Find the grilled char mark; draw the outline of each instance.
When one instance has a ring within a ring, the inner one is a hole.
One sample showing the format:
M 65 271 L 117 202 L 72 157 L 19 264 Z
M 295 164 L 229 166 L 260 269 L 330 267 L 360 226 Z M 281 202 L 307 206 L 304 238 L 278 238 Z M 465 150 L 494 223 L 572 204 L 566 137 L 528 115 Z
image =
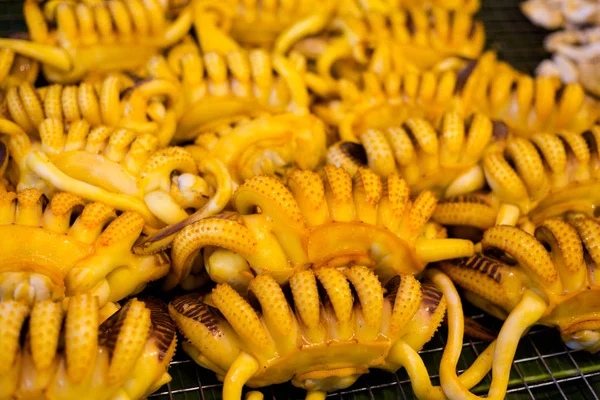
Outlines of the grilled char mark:
M 434 314 L 440 303 L 442 298 L 442 292 L 435 286 L 429 283 L 425 283 L 421 285 L 422 289 L 422 301 L 426 306 L 427 311 L 431 314 Z
M 176 298 L 170 304 L 177 312 L 187 318 L 193 319 L 203 324 L 215 337 L 222 333 L 218 327 L 218 318 L 220 315 L 219 311 L 215 308 L 206 304 L 199 299 L 197 295 L 192 294 Z
M 99 346 L 107 347 L 111 359 L 120 333 L 131 306 L 129 302 L 119 310 L 100 325 L 98 329 L 98 340 Z
M 501 283 L 500 262 L 494 259 L 480 254 L 476 254 L 467 259 L 448 260 L 449 263 L 456 266 L 464 268 L 468 268 L 479 272 L 487 276 L 491 279 L 498 283 Z
M 388 299 L 394 304 L 395 299 L 397 295 L 397 292 L 401 282 L 401 278 L 398 274 L 388 281 L 385 285 L 385 289 L 387 293 L 385 297 L 387 299 Z
M 360 144 L 352 142 L 344 142 L 340 144 L 340 149 L 344 154 L 357 163 L 363 166 L 367 166 L 368 162 L 367 154 L 365 148 Z
M 163 265 L 170 264 L 170 260 L 168 255 L 166 252 L 162 251 L 154 254 L 154 260 L 156 265 Z
M 151 329 L 149 337 L 157 343 L 159 350 L 159 360 L 162 361 L 166 355 L 168 350 L 176 336 L 176 327 L 168 312 L 168 308 L 163 302 L 156 298 L 152 297 L 149 297 L 142 300 L 151 313 Z
M 7 164 L 8 158 L 8 153 L 7 148 L 4 142 L 0 141 L 0 171 L 2 171 L 3 167 Z
M 465 195 L 460 195 L 444 199 L 443 201 L 440 201 L 440 203 L 469 203 L 482 204 L 489 205 L 489 202 L 482 196 L 474 194 L 463 194 Z
M 509 130 L 507 125 L 504 122 L 500 121 L 492 121 L 492 134 L 495 139 L 499 141 L 501 141 L 506 140 L 509 134 Z
M 411 36 L 414 36 L 416 31 L 416 27 L 413 19 L 412 12 L 407 12 L 406 15 L 406 27 L 408 30 Z
M 475 69 L 477 65 L 478 61 L 476 60 L 472 60 L 461 70 L 458 73 L 456 79 L 456 83 L 455 87 L 454 94 L 460 94 L 463 90 L 469 78 Z

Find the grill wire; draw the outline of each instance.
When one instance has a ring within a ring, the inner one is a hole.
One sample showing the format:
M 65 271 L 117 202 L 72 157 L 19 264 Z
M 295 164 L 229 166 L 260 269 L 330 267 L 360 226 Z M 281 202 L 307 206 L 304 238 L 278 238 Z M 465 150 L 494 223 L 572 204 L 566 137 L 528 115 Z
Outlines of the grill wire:
M 585 352 L 569 350 L 563 343 L 555 329 L 536 326 L 521 340 L 511 370 L 507 399 L 516 400 L 534 399 L 599 400 L 600 388 L 600 357 Z M 543 47 L 543 40 L 547 32 L 532 25 L 521 13 L 518 7 L 519 0 L 482 0 L 482 8 L 478 16 L 484 21 L 488 42 L 488 48 L 498 51 L 500 57 L 524 72 L 533 73 L 539 62 L 548 56 Z M 150 400 L 205 400 L 220 399 L 222 386 L 213 373 L 198 366 L 179 348 L 169 371 L 174 380 L 150 396 Z M 409 380 L 403 369 L 394 374 L 375 370 L 363 376 L 351 388 L 329 394 L 327 398 L 343 400 L 414 399 Z M 22 14 L 23 0 L 0 0 L 0 36 L 7 36 L 12 33 L 27 31 Z M 420 353 L 426 364 L 433 383 L 439 384 L 438 368 L 445 344 L 446 330 L 443 326 Z M 267 399 L 304 399 L 305 392 L 288 383 L 260 389 Z M 458 368 L 460 372 L 468 367 L 485 348 L 488 343 L 465 338 Z M 472 306 L 464 304 L 465 314 L 486 326 L 499 330 L 502 322 L 483 314 Z M 482 383 L 471 390 L 480 395 L 487 393 L 491 379 L 489 373 Z

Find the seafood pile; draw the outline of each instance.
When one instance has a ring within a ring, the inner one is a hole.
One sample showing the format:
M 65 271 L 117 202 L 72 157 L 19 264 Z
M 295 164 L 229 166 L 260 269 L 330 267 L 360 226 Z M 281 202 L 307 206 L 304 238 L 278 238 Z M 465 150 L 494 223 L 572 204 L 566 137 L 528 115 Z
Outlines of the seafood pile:
M 168 369 L 177 347 L 222 381 L 224 400 L 260 399 L 260 392 L 247 390 L 287 382 L 307 391 L 307 399 L 323 399 L 327 393 L 352 386 L 359 377 L 376 369 L 393 372 L 404 367 L 418 399 L 473 399 L 470 390 L 492 371 L 489 399 L 502 399 L 506 395 L 510 367 L 521 336 L 535 323 L 557 328 L 567 347 L 596 353 L 600 348 L 600 220 L 595 209 L 600 203 L 600 106 L 586 80 L 562 82 L 560 76 L 527 76 L 484 49 L 486 29 L 476 16 L 479 0 L 268 0 L 25 0 L 23 10 L 29 32 L 0 40 L 0 348 L 0 399 L 141 399 L 171 380 Z M 448 335 L 440 366 L 440 385 L 433 385 L 419 352 L 446 320 Z M 472 365 L 458 376 L 457 366 L 465 333 L 491 342 Z M 464 299 L 505 322 L 497 335 L 463 316 Z M 549 19 L 551 24 L 588 23 L 598 16 L 582 4 L 579 18 L 570 5 Z M 523 8 L 553 3 L 530 0 Z
M 554 31 L 546 37 L 544 44 L 545 49 L 552 54 L 552 58 L 542 61 L 537 68 L 537 75 L 559 76 L 563 82 L 580 82 L 588 92 L 600 96 L 600 75 L 597 71 L 599 63 L 600 49 L 600 4 L 593 0 L 528 0 L 520 4 L 522 11 L 534 24 Z

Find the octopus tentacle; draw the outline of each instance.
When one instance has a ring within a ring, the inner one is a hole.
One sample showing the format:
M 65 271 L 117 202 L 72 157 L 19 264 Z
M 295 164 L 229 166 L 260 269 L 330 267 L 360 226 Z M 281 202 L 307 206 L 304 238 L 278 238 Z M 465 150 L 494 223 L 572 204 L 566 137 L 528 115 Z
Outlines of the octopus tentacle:
M 290 168 L 297 168 L 315 170 L 324 162 L 326 147 L 326 136 L 324 124 L 317 118 L 311 115 L 297 115 L 289 113 L 260 116 L 254 119 L 245 119 L 241 118 L 230 123 L 217 126 L 200 133 L 196 138 L 194 145 L 185 147 L 199 160 L 209 157 L 214 157 L 225 163 L 235 182 L 241 184 L 247 179 L 255 175 L 264 174 L 276 176 L 285 176 Z
M 354 181 L 346 171 L 332 166 L 326 166 L 322 177 L 311 171 L 295 171 L 290 174 L 287 186 L 273 177 L 259 176 L 248 179 L 235 193 L 233 203 L 239 215 L 235 221 L 213 218 L 193 223 L 175 237 L 173 252 L 174 267 L 168 287 L 171 288 L 189 277 L 197 255 L 204 248 L 204 262 L 210 276 L 220 282 L 227 282 L 243 292 L 243 282 L 254 274 L 270 273 L 282 284 L 295 270 L 312 264 L 316 267 L 343 265 L 351 260 L 371 266 L 383 281 L 398 273 L 409 274 L 421 271 L 426 262 L 471 255 L 474 247 L 470 241 L 440 237 L 435 233 L 425 236 L 426 224 L 435 209 L 436 200 L 431 192 L 425 192 L 410 202 L 407 184 L 395 174 L 383 181 L 371 170 L 361 168 Z M 243 248 L 233 246 L 225 236 L 210 242 L 225 223 L 238 233 L 237 238 L 245 244 Z M 212 251 L 209 246 L 216 246 L 227 251 Z M 208 230 L 212 225 L 216 231 Z
M 491 140 L 493 131 L 492 122 L 484 116 L 477 114 L 472 117 L 472 121 L 461 118 L 458 113 L 444 113 L 442 120 L 442 128 L 437 132 L 430 123 L 420 118 L 409 118 L 402 126 L 391 126 L 380 129 L 367 128 L 363 131 L 358 130 L 349 134 L 353 135 L 344 140 L 359 142 L 355 145 L 343 140 L 328 149 L 328 163 L 346 168 L 352 173 L 363 165 L 362 152 L 366 155 L 367 163 L 378 175 L 386 177 L 395 172 L 399 172 L 409 184 L 413 192 L 417 193 L 425 189 L 432 189 L 440 192 L 446 197 L 472 192 L 483 187 L 484 181 L 481 169 L 477 164 Z M 361 152 L 357 146 L 362 146 Z
M 182 103 L 177 93 L 177 86 L 168 80 L 152 79 L 136 84 L 132 79 L 116 74 L 110 74 L 99 83 L 97 88 L 91 82 L 82 82 L 77 85 L 69 86 L 55 84 L 55 85 L 35 89 L 29 81 L 9 89 L 6 96 L 8 111 L 7 117 L 13 120 L 30 135 L 36 136 L 38 127 L 46 117 L 72 123 L 83 118 L 93 126 L 104 125 L 112 127 L 121 127 L 144 133 L 154 133 L 160 140 L 162 147 L 166 146 L 175 131 L 175 127 L 170 125 L 167 117 L 157 120 L 151 118 L 150 111 L 154 105 L 163 103 L 162 98 L 166 98 L 164 107 L 169 115 L 181 112 Z
M 263 49 L 249 51 L 240 47 L 218 28 L 213 28 L 210 34 L 201 36 L 199 45 L 189 38 L 171 49 L 166 59 L 153 61 L 145 69 L 145 74 L 156 79 L 168 80 L 178 85 L 187 103 L 181 110 L 182 115 L 177 124 L 177 131 L 173 138 L 176 143 L 192 139 L 222 122 L 234 120 L 240 116 L 257 116 L 264 112 L 277 113 L 291 112 L 297 115 L 307 115 L 310 100 L 304 80 L 292 61 L 283 56 L 270 54 Z M 214 45 L 225 41 L 230 51 L 225 51 L 225 47 Z
M 176 234 L 185 227 L 203 219 L 217 214 L 225 208 L 231 197 L 232 193 L 232 184 L 230 176 L 224 165 L 219 160 L 209 159 L 202 162 L 199 166 L 200 171 L 205 172 L 213 176 L 217 187 L 216 191 L 212 197 L 200 208 L 192 214 L 180 221 L 159 230 L 135 245 L 134 250 L 138 254 L 151 254 L 162 250 L 168 247 L 174 239 Z M 173 197 L 177 199 L 176 195 L 173 194 L 174 189 L 172 186 L 171 190 Z M 177 194 L 186 195 L 186 192 L 182 191 Z
M 171 302 L 169 310 L 188 343 L 183 347 L 198 363 L 214 370 L 224 381 L 223 396 L 228 399 L 239 398 L 243 384 L 259 387 L 292 379 L 295 385 L 306 389 L 310 396 L 323 396 L 325 392 L 349 386 L 362 374 L 368 371 L 364 365 L 394 371 L 404 365 L 387 351 L 402 342 L 414 351 L 419 349 L 430 339 L 442 320 L 445 310 L 445 299 L 435 287 L 427 285 L 420 287 L 409 275 L 393 281 L 402 285 L 384 296 L 384 288 L 369 268 L 356 265 L 347 267 L 344 274 L 335 268 L 323 267 L 316 270 L 297 271 L 290 279 L 292 297 L 286 298 L 282 289 L 269 274 L 258 276 L 250 283 L 251 293 L 248 302 L 226 283 L 218 285 L 209 296 L 203 298 L 196 294 L 179 297 Z M 328 353 L 327 363 L 321 363 L 318 370 L 306 367 L 314 364 L 313 358 L 324 351 Z M 398 329 L 392 330 L 382 321 L 396 320 Z M 359 297 L 358 302 L 352 295 L 352 285 L 356 288 Z M 474 373 L 466 373 L 468 383 L 472 382 Z M 255 307 L 262 308 L 261 314 L 250 305 L 258 301 Z M 301 339 L 307 346 L 293 345 Z M 208 305 L 209 300 L 219 311 Z M 329 346 L 334 340 L 337 346 Z M 358 348 L 363 349 L 359 356 Z
M 19 171 L 19 181 L 14 183 L 20 189 L 35 187 L 42 189 L 50 196 L 56 189 L 66 191 L 90 200 L 101 201 L 120 210 L 134 211 L 141 214 L 151 227 L 160 227 L 166 223 L 174 224 L 189 218 L 189 209 L 201 210 L 204 216 L 213 215 L 223 209 L 231 196 L 231 182 L 228 174 L 218 160 L 210 159 L 201 163 L 202 175 L 192 155 L 183 148 L 177 147 L 158 149 L 158 139 L 151 134 L 146 134 L 119 128 L 97 127 L 92 129 L 86 122 L 72 123 L 66 132 L 64 122 L 56 119 L 45 119 L 40 125 L 40 142 L 32 142 L 17 125 L 5 120 L 0 120 L 0 128 L 10 136 L 9 142 L 11 151 Z M 211 179 L 212 187 L 204 178 Z
M 309 49 L 304 55 L 315 58 L 317 66 L 317 73 L 325 78 L 329 85 L 335 85 L 334 72 L 342 72 L 342 78 L 347 78 L 342 67 L 335 71 L 333 67 L 354 61 L 361 67 L 365 65 L 367 71 L 385 75 L 401 70 L 409 70 L 428 69 L 447 57 L 455 55 L 475 58 L 481 53 L 485 35 L 481 23 L 463 12 L 453 12 L 453 18 L 449 18 L 449 11 L 438 8 L 409 7 L 398 5 L 385 12 L 352 13 L 342 7 L 338 15 L 332 14 L 332 21 L 319 31 L 318 28 L 323 24 L 323 19 L 316 17 L 304 22 L 304 26 L 296 26 L 284 34 L 278 48 L 279 52 L 291 48 L 291 40 L 297 40 L 293 47 L 298 51 Z M 318 47 L 309 45 L 311 41 L 319 44 L 322 50 L 316 50 L 314 57 L 309 51 Z M 374 53 L 370 61 L 366 56 L 369 49 Z M 377 40 L 369 40 L 374 36 Z
M 514 137 L 496 143 L 489 148 L 483 158 L 483 170 L 492 193 L 485 197 L 487 206 L 483 207 L 466 197 L 446 200 L 442 201 L 436 210 L 435 219 L 444 224 L 475 226 L 481 230 L 493 226 L 491 213 L 509 213 L 497 219 L 505 223 L 519 217 L 516 213 L 521 213 L 535 224 L 539 224 L 546 219 L 563 215 L 569 211 L 581 212 L 593 217 L 594 205 L 598 203 L 596 163 L 598 158 L 597 126 L 581 135 L 566 131 L 557 134 L 541 133 L 533 135 L 529 139 Z M 488 217 L 483 219 L 484 208 Z
M 99 326 L 97 299 L 89 294 L 71 298 L 64 313 L 61 305 L 48 300 L 34 304 L 31 309 L 13 300 L 0 302 L 0 319 L 11 318 L 1 326 L 14 326 L 16 335 L 23 335 L 24 341 L 11 348 L 5 346 L 3 354 L 17 361 L 5 365 L 9 369 L 0 373 L 2 395 L 9 398 L 17 396 L 35 396 L 45 393 L 50 396 L 86 397 L 95 399 L 118 396 L 125 398 L 141 398 L 157 385 L 171 379 L 166 370 L 175 351 L 176 331 L 165 306 L 154 299 L 138 300 L 134 298 Z M 30 317 L 27 325 L 17 319 L 21 316 Z M 15 307 L 25 307 L 17 315 Z M 3 335 L 3 339 L 8 339 L 9 335 Z M 64 330 L 59 329 L 64 324 Z
M 17 298 L 29 303 L 50 299 L 56 300 L 79 293 L 93 293 L 98 296 L 100 306 L 104 306 L 107 302 L 119 300 L 142 289 L 146 282 L 158 279 L 165 275 L 170 267 L 168 258 L 163 252 L 152 256 L 135 256 L 131 249 L 142 233 L 144 221 L 140 215 L 130 212 L 116 216 L 114 209 L 99 203 L 86 204 L 81 198 L 67 193 L 57 193 L 49 203 L 38 189 L 27 189 L 16 194 L 8 192 L 4 194 L 0 208 L 1 221 L 0 230 L 5 238 L 3 249 L 8 258 L 0 266 L 0 288 L 3 298 Z M 28 256 L 30 249 L 22 244 L 32 242 L 36 247 L 35 256 Z
M 465 296 L 479 307 L 500 318 L 513 321 L 506 330 L 526 328 L 527 324 L 538 323 L 559 328 L 567 345 L 596 352 L 598 343 L 594 338 L 598 328 L 597 318 L 593 316 L 598 306 L 594 300 L 597 287 L 595 280 L 597 276 L 594 259 L 596 250 L 594 246 L 600 227 L 598 223 L 582 214 L 568 214 L 564 219 L 549 219 L 533 227 L 531 234 L 519 228 L 508 226 L 498 226 L 487 230 L 482 241 L 482 250 L 491 256 L 476 255 L 468 259 L 440 262 L 440 268 L 465 290 Z M 523 316 L 523 311 L 530 305 L 537 313 Z M 527 323 L 520 328 L 516 328 L 518 318 L 523 318 Z M 503 395 L 501 383 L 494 390 Z
M 14 39 L 1 39 L 2 47 L 9 49 L 41 62 L 50 81 L 68 83 L 79 80 L 89 72 L 108 72 L 118 70 L 135 70 L 160 49 L 170 46 L 182 38 L 190 29 L 192 22 L 192 4 L 185 7 L 172 19 L 168 16 L 173 13 L 167 7 L 149 3 L 125 3 L 121 1 L 103 5 L 75 4 L 65 1 L 40 3 L 35 1 L 26 3 L 24 7 L 25 18 L 33 41 Z

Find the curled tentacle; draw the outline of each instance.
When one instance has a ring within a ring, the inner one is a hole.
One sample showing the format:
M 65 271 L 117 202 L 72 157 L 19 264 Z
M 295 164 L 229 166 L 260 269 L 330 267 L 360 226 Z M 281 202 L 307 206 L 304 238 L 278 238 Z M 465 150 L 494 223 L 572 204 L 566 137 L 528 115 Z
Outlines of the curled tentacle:
M 427 189 L 441 192 L 445 198 L 472 192 L 484 186 L 484 178 L 482 170 L 478 163 L 483 156 L 485 149 L 492 138 L 493 124 L 489 119 L 481 115 L 475 115 L 470 121 L 464 120 L 456 113 L 446 113 L 442 118 L 442 126 L 438 131 L 426 120 L 418 118 L 410 118 L 400 126 L 385 126 L 378 122 L 376 127 L 370 127 L 365 123 L 359 125 L 363 130 L 355 130 L 351 132 L 342 132 L 343 140 L 328 149 L 328 162 L 345 168 L 353 173 L 361 166 L 364 153 L 369 167 L 380 176 L 386 177 L 392 173 L 398 172 L 407 182 L 415 194 Z
M 229 51 L 212 43 L 206 44 L 201 48 L 190 38 L 171 49 L 166 58 L 156 57 L 146 68 L 146 73 L 151 77 L 170 80 L 179 83 L 187 104 L 184 114 L 178 123 L 175 141 L 184 141 L 194 138 L 200 133 L 211 129 L 216 125 L 228 122 L 241 116 L 255 116 L 263 112 L 281 113 L 290 111 L 300 115 L 308 113 L 309 97 L 304 80 L 293 61 L 281 55 L 273 55 L 262 49 L 246 50 L 233 43 Z M 218 30 L 216 36 L 224 41 L 232 40 Z
M 0 393 L 4 398 L 35 397 L 39 396 L 102 399 L 115 397 L 140 398 L 148 395 L 171 379 L 166 371 L 174 354 L 176 345 L 176 330 L 165 305 L 156 299 L 130 300 L 119 310 L 99 326 L 97 299 L 88 294 L 72 297 L 65 311 L 58 304 L 48 300 L 38 302 L 29 307 L 15 300 L 3 300 L 0 304 L 0 318 L 3 322 L 3 368 L 0 372 Z M 24 344 L 18 341 L 20 333 L 24 339 Z M 23 323 L 28 315 L 28 324 Z M 60 330 L 64 320 L 64 328 Z
M 39 70 L 39 64 L 36 62 L 28 58 L 15 53 L 8 49 L 0 49 L 0 101 L 4 100 L 5 92 L 8 88 L 28 82 L 29 83 L 34 83 L 38 76 Z
M 465 290 L 466 297 L 480 308 L 502 319 L 519 320 L 518 315 L 530 304 L 542 302 L 544 310 L 533 319 L 528 319 L 528 325 L 536 323 L 558 328 L 568 346 L 593 352 L 598 351 L 598 341 L 594 339 L 598 328 L 597 312 L 599 307 L 597 299 L 596 241 L 600 234 L 600 225 L 596 220 L 588 218 L 581 214 L 571 214 L 564 219 L 548 219 L 537 225 L 531 234 L 513 226 L 496 226 L 485 231 L 481 245 L 484 254 L 477 254 L 467 259 L 440 262 L 439 267 L 451 277 L 454 282 Z M 529 300 L 525 300 L 525 293 L 535 293 Z M 512 340 L 518 339 L 516 333 Z
M 191 28 L 193 13 L 193 5 L 184 6 L 172 19 L 170 10 L 159 2 L 138 2 L 132 3 L 119 0 L 109 3 L 99 3 L 73 2 L 65 0 L 42 2 L 32 0 L 24 2 L 24 14 L 27 24 L 31 41 L 18 39 L 0 39 L 0 46 L 33 59 L 42 63 L 45 75 L 51 82 L 70 83 L 80 80 L 86 75 L 93 72 L 106 73 L 118 71 L 135 71 L 156 53 L 180 40 Z
M 317 31 L 319 24 L 305 26 L 304 32 L 284 33 L 276 45 L 276 50 L 282 53 L 292 49 L 309 58 L 315 59 L 315 72 L 328 83 L 334 84 L 334 75 L 344 78 L 355 76 L 357 68 L 384 76 L 391 73 L 409 70 L 425 70 L 452 56 L 476 58 L 481 54 L 485 40 L 485 36 L 482 23 L 462 11 L 449 11 L 441 8 L 407 7 L 403 5 L 394 7 L 387 11 L 381 10 L 371 10 L 364 12 L 353 12 L 342 5 L 338 16 L 333 15 L 330 23 L 321 23 L 322 28 Z
M 6 93 L 7 118 L 15 122 L 29 135 L 36 136 L 40 124 L 47 118 L 55 119 L 69 123 L 85 120 L 93 126 L 106 126 L 124 128 L 143 133 L 151 133 L 158 137 L 161 147 L 166 146 L 175 132 L 174 122 L 182 104 L 178 94 L 176 85 L 166 80 L 152 79 L 135 84 L 132 79 L 116 74 L 111 74 L 96 84 L 89 82 L 82 82 L 77 85 L 63 85 L 57 84 L 36 89 L 28 82 L 10 88 Z M 163 111 L 160 117 L 153 112 L 156 107 L 162 107 Z
M 366 72 L 355 79 L 351 78 L 340 79 L 338 83 L 328 90 L 328 97 L 334 98 L 314 105 L 313 109 L 316 114 L 330 124 L 338 126 L 343 140 L 350 140 L 369 128 L 384 128 L 400 126 L 410 118 L 425 118 L 430 121 L 440 121 L 445 112 L 457 112 L 463 119 L 478 111 L 473 99 L 479 92 L 481 75 L 486 73 L 495 62 L 495 56 L 491 53 L 485 53 L 477 60 L 451 58 L 433 69 L 425 71 L 401 70 L 400 71 Z
M 443 319 L 446 307 L 446 299 L 434 285 L 421 284 L 409 275 L 398 276 L 389 283 L 385 291 L 375 274 L 366 267 L 357 265 L 348 267 L 343 271 L 328 267 L 296 272 L 290 279 L 291 297 L 286 297 L 281 286 L 269 275 L 258 276 L 250 282 L 249 291 L 250 300 L 245 300 L 227 283 L 219 284 L 206 299 L 194 294 L 178 297 L 170 303 L 169 310 L 176 324 L 185 338 L 183 348 L 197 363 L 216 372 L 218 378 L 224 381 L 223 398 L 228 400 L 240 398 L 243 385 L 258 387 L 289 381 L 313 394 L 345 388 L 353 384 L 360 375 L 368 372 L 368 368 L 379 368 L 391 371 L 406 366 L 395 357 L 388 359 L 389 350 L 400 344 L 408 346 L 413 352 L 420 349 L 431 338 Z M 315 364 L 315 357 L 327 361 Z
M 270 48 L 281 33 L 287 29 L 303 23 L 303 22 L 327 13 L 336 6 L 337 0 L 316 1 L 316 0 L 290 2 L 277 0 L 266 4 L 258 2 L 253 3 L 237 0 L 228 0 L 223 2 L 203 3 L 201 12 L 214 16 L 218 25 L 234 39 L 239 43 L 245 46 Z
M 143 290 L 147 282 L 162 278 L 168 271 L 171 265 L 168 256 L 164 253 L 147 256 L 139 256 L 132 253 L 132 247 L 140 236 L 145 222 L 139 214 L 127 212 L 117 216 L 114 209 L 104 204 L 98 203 L 85 204 L 81 198 L 67 193 L 56 193 L 49 203 L 38 189 L 28 189 L 17 193 L 5 192 L 2 196 L 0 207 L 0 229 L 3 239 L 1 247 L 4 254 L 0 267 L 0 291 L 3 299 L 15 299 L 31 303 L 48 299 L 55 301 L 82 293 L 92 293 L 98 297 L 100 307 Z
M 506 211 L 506 206 L 510 205 L 536 225 L 548 218 L 557 217 L 569 212 L 580 212 L 592 217 L 596 206 L 600 203 L 598 177 L 600 127 L 595 126 L 581 135 L 566 131 L 556 134 L 542 133 L 534 134 L 529 139 L 514 137 L 496 143 L 491 146 L 483 158 L 483 170 L 491 192 L 488 196 L 477 196 L 484 201 L 473 202 L 471 198 L 460 198 L 445 200 L 438 206 L 434 217 L 438 222 L 449 225 L 465 225 L 485 229 L 494 225 L 495 220 L 492 215 Z M 495 221 L 507 220 L 501 215 Z M 499 206 L 505 204 L 504 209 Z
M 222 161 L 227 167 L 234 181 L 239 184 L 253 176 L 262 174 L 285 177 L 289 169 L 297 168 L 315 170 L 324 162 L 326 145 L 326 134 L 324 125 L 319 119 L 311 115 L 302 116 L 286 113 L 278 115 L 265 115 L 252 120 L 241 119 L 236 123 L 217 126 L 198 135 L 193 146 L 186 147 L 194 156 L 198 160 L 208 157 L 213 157 Z
M 398 273 L 409 274 L 419 272 L 427 262 L 472 255 L 473 245 L 470 241 L 444 238 L 434 234 L 429 236 L 427 224 L 437 202 L 431 192 L 424 192 L 413 200 L 410 196 L 407 183 L 394 174 L 383 180 L 370 170 L 362 168 L 354 180 L 345 170 L 332 166 L 326 166 L 322 177 L 315 172 L 296 170 L 289 175 L 287 186 L 273 177 L 257 176 L 249 179 L 234 193 L 233 202 L 237 213 L 204 219 L 187 226 L 174 239 L 172 253 L 174 266 L 167 284 L 169 288 L 188 280 L 185 286 L 190 287 L 196 276 L 205 267 L 211 277 L 220 282 L 227 282 L 239 289 L 254 275 L 271 274 L 282 284 L 298 269 L 313 264 L 317 267 L 342 265 L 355 262 L 372 267 L 383 281 Z
M 567 130 L 578 133 L 587 130 L 594 124 L 598 117 L 598 110 L 597 101 L 586 95 L 582 86 L 576 83 L 561 84 L 560 79 L 556 77 L 540 76 L 535 78 L 522 74 L 506 64 L 496 62 L 480 74 L 481 79 L 475 106 L 477 110 L 494 119 L 503 121 L 516 133 L 525 137 L 538 132 L 557 132 L 563 130 Z
M 203 210 L 205 216 L 219 213 L 228 202 L 231 192 L 231 183 L 227 173 L 217 160 L 208 160 L 202 163 L 203 170 L 216 178 L 209 183 L 205 180 L 191 154 L 181 147 L 158 148 L 160 139 L 149 133 L 140 133 L 122 128 L 111 128 L 104 126 L 92 128 L 86 120 L 75 121 L 66 127 L 60 119 L 44 119 L 39 127 L 40 141 L 32 141 L 14 124 L 6 121 L 1 125 L 2 131 L 10 134 L 10 149 L 19 170 L 18 181 L 13 183 L 20 189 L 37 187 L 49 195 L 58 189 L 75 194 L 88 200 L 106 203 L 119 210 L 139 212 L 150 226 L 157 228 L 165 224 L 174 224 L 188 218 L 190 210 Z

